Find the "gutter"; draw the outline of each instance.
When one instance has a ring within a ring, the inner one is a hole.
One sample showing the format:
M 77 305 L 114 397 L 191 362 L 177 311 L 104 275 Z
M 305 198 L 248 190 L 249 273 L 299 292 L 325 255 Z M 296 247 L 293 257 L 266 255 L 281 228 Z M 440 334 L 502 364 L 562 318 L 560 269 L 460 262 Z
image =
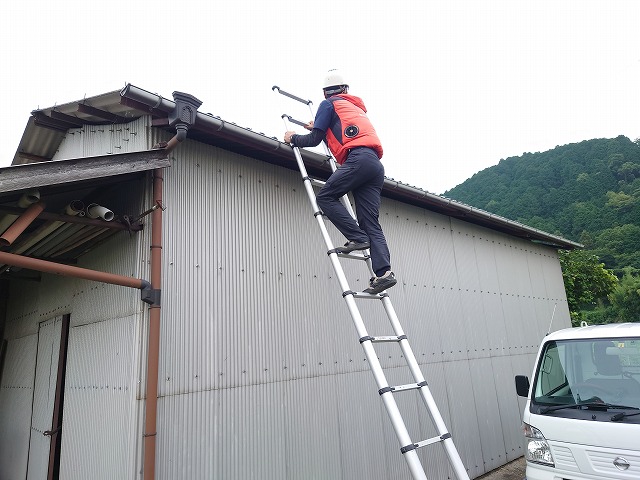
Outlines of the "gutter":
M 495 225 L 497 230 L 501 224 L 508 228 L 509 232 L 518 231 L 523 236 L 534 242 L 541 243 L 560 249 L 584 248 L 584 245 L 549 233 L 483 210 L 457 201 L 452 199 L 433 194 L 417 188 L 402 184 L 395 180 L 385 179 L 385 187 L 389 187 L 389 190 L 398 190 L 402 192 L 404 196 L 408 196 L 416 199 L 428 201 L 432 204 L 436 204 L 443 207 L 445 206 L 455 210 L 457 214 L 452 216 L 473 222 L 473 218 Z
M 444 214 L 470 222 L 490 227 L 498 230 L 561 249 L 583 248 L 583 245 L 506 218 L 402 183 L 386 177 L 382 194 L 417 201 L 421 207 L 430 207 L 439 213 L 448 212 Z M 194 130 L 221 136 L 278 156 L 284 159 L 294 159 L 292 148 L 275 138 L 266 136 L 202 112 L 196 112 Z M 169 114 L 175 110 L 176 104 L 172 101 L 128 83 L 120 92 L 124 104 L 128 99 L 135 103 L 137 108 L 159 115 Z M 327 163 L 327 157 L 307 150 L 301 149 L 304 162 L 324 170 L 326 166 L 327 176 L 331 173 Z

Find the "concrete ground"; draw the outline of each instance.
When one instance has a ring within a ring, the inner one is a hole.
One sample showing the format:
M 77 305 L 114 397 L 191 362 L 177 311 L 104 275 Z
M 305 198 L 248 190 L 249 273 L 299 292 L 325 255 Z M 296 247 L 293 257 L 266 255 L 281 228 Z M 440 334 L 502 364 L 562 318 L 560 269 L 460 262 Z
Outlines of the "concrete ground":
M 479 477 L 475 480 L 521 480 L 525 479 L 526 462 L 523 456 L 503 466 Z

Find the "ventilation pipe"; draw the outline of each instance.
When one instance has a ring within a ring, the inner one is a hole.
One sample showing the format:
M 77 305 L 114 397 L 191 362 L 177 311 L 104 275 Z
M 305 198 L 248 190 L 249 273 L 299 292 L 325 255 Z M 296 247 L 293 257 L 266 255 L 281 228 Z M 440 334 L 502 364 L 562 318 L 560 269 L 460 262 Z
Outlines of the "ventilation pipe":
M 38 189 L 34 189 L 26 192 L 22 195 L 18 202 L 18 206 L 21 208 L 27 208 L 32 204 L 38 202 L 40 199 L 40 194 Z
M 93 203 L 87 206 L 87 216 L 92 219 L 100 218 L 108 222 L 114 220 L 114 213 L 110 210 L 103 206 Z
M 26 240 L 21 242 L 20 245 L 15 244 L 12 253 L 19 254 L 23 253 L 33 246 L 36 245 L 55 231 L 61 228 L 65 228 L 68 224 L 62 221 L 48 221 Z M 84 204 L 79 200 L 74 200 L 67 205 L 64 210 L 67 216 L 79 216 L 84 215 Z
M 85 216 L 84 207 L 84 203 L 80 200 L 73 200 L 66 206 L 64 210 L 66 215 L 73 216 Z

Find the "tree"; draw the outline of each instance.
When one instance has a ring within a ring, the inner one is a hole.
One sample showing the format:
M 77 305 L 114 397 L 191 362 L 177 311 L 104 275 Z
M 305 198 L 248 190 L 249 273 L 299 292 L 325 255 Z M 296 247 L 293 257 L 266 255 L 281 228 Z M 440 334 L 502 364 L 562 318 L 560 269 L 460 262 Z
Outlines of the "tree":
M 622 279 L 611 294 L 609 296 L 613 307 L 619 321 L 628 322 L 636 322 L 640 320 L 640 276 L 632 274 L 632 269 L 627 268 Z
M 606 269 L 597 256 L 582 250 L 565 251 L 561 250 L 559 255 L 568 304 L 572 319 L 572 324 L 577 325 L 583 317 L 582 310 L 591 309 L 598 304 L 598 300 L 604 300 L 612 293 L 618 283 L 618 279 L 611 271 Z

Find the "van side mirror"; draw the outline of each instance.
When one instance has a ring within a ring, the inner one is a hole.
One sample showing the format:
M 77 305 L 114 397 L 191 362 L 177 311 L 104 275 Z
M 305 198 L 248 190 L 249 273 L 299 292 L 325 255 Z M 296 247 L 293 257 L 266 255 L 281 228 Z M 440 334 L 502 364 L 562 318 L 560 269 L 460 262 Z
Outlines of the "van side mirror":
M 530 385 L 528 377 L 523 375 L 516 375 L 515 378 L 516 393 L 522 397 L 528 397 Z

